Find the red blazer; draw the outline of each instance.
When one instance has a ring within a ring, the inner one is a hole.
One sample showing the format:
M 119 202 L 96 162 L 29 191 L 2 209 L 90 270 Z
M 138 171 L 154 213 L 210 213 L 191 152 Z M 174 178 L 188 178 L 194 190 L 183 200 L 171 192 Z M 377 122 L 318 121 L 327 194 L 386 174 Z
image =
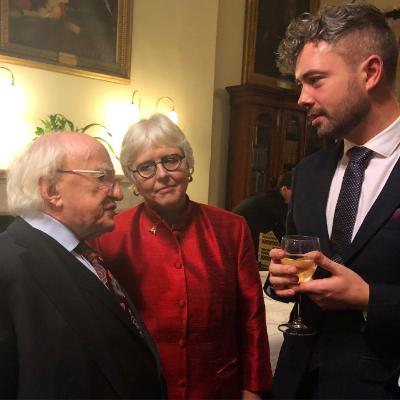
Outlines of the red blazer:
M 168 227 L 158 216 L 143 204 L 120 214 L 116 218 L 116 229 L 98 239 L 97 244 L 107 264 L 132 298 L 158 347 L 168 388 L 168 397 L 172 399 L 188 399 L 192 398 L 211 399 L 241 399 L 241 390 L 261 391 L 269 390 L 272 378 L 270 364 L 264 305 L 260 281 L 250 235 L 243 218 L 227 211 L 210 206 L 190 202 L 181 226 Z

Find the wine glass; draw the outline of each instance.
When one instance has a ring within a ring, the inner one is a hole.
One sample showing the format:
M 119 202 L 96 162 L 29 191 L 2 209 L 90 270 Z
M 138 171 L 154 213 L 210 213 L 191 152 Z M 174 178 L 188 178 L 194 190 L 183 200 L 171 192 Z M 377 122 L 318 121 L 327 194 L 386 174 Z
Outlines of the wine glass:
M 299 279 L 299 284 L 311 280 L 317 266 L 314 261 L 306 256 L 306 253 L 320 249 L 319 241 L 319 237 L 296 235 L 288 235 L 282 237 L 281 244 L 282 249 L 285 251 L 285 256 L 281 261 L 282 264 L 291 265 L 297 267 L 297 275 Z M 314 335 L 315 331 L 303 322 L 301 316 L 301 294 L 297 294 L 294 310 L 294 318 L 288 322 L 277 326 L 280 331 L 290 335 L 307 336 Z

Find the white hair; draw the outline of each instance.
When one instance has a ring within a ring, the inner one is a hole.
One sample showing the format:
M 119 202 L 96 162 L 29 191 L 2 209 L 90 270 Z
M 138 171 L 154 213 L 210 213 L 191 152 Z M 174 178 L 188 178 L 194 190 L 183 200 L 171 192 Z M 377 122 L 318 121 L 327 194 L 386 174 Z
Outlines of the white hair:
M 10 165 L 7 176 L 7 194 L 8 208 L 11 213 L 19 215 L 28 215 L 37 212 L 41 207 L 43 200 L 40 193 L 38 184 L 40 179 L 44 177 L 50 180 L 54 180 L 57 169 L 62 168 L 63 162 L 67 151 L 64 140 L 59 140 L 61 133 L 49 133 L 31 142 L 24 151 Z
M 193 173 L 194 167 L 194 158 L 191 146 L 181 129 L 167 117 L 161 114 L 154 114 L 148 119 L 143 119 L 130 127 L 127 132 L 123 140 L 120 156 L 121 165 L 125 176 L 131 179 L 131 173 L 129 169 L 133 164 L 139 152 L 146 148 L 167 146 L 168 147 L 177 147 L 181 149 L 185 156 L 189 168 Z

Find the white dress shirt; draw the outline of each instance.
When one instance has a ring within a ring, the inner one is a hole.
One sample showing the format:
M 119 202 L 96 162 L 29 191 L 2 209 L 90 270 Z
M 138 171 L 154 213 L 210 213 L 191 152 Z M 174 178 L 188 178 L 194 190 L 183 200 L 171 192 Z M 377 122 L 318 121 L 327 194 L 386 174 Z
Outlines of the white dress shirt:
M 389 126 L 362 146 L 370 149 L 374 152 L 366 169 L 362 185 L 357 214 L 352 236 L 353 240 L 367 214 L 377 198 L 381 191 L 400 156 L 400 116 Z M 348 163 L 349 159 L 346 153 L 351 148 L 356 145 L 344 139 L 344 153 L 339 162 L 332 180 L 326 208 L 326 215 L 329 238 L 331 235 L 334 215 L 336 205 L 340 191 L 344 173 Z
M 72 231 L 60 222 L 49 215 L 39 211 L 34 215 L 21 217 L 34 228 L 43 232 L 54 239 L 76 258 L 97 277 L 98 276 L 93 266 L 81 255 L 75 252 L 74 250 L 80 241 Z

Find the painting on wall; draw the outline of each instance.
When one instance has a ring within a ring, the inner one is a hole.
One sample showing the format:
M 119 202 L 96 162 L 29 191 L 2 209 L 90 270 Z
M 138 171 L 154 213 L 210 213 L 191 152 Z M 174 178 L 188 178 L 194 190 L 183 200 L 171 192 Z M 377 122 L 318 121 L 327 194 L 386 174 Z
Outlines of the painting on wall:
M 0 62 L 8 62 L 88 77 L 119 82 L 129 82 L 130 73 L 132 20 L 133 10 L 133 0 L 0 0 Z
M 295 84 L 286 77 L 282 76 L 276 66 L 275 62 L 277 49 L 280 42 L 283 37 L 289 22 L 297 16 L 305 12 L 314 12 L 318 10 L 319 6 L 319 0 L 246 0 L 246 11 L 245 34 L 242 77 L 242 83 L 253 83 L 260 84 L 272 87 L 294 88 Z

